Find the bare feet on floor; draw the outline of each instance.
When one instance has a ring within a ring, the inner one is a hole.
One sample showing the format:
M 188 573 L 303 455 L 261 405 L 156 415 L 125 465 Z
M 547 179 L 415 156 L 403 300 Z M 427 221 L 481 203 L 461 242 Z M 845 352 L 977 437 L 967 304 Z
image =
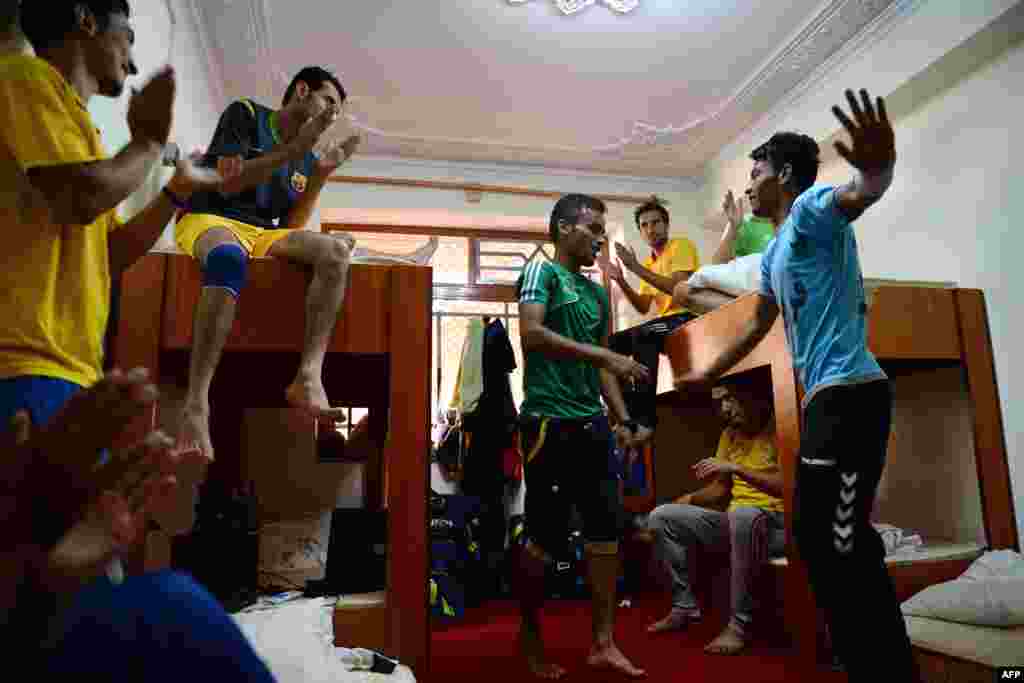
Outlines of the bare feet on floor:
M 175 450 L 183 454 L 197 454 L 209 461 L 213 461 L 214 453 L 209 426 L 209 406 L 193 403 L 186 403 L 183 409 L 175 443 Z
M 560 679 L 567 673 L 563 667 L 549 661 L 546 656 L 543 643 L 537 633 L 526 628 L 522 628 L 519 635 L 519 643 L 520 649 L 530 671 L 534 676 L 545 679 Z
M 646 676 L 646 672 L 634 666 L 618 648 L 613 642 L 605 646 L 592 646 L 587 662 L 592 668 L 601 669 L 610 669 L 631 678 L 640 678 Z
M 745 647 L 746 643 L 744 635 L 734 626 L 730 623 L 725 628 L 715 639 L 704 648 L 705 652 L 711 654 L 732 655 L 737 653 Z
M 286 399 L 289 404 L 305 411 L 315 418 L 339 422 L 345 420 L 345 409 L 340 407 L 330 407 L 326 392 L 319 377 L 313 378 L 306 378 L 300 373 L 286 390 Z
M 682 630 L 686 628 L 689 624 L 699 620 L 699 616 L 680 609 L 673 608 L 670 613 L 658 621 L 649 625 L 647 629 L 648 633 L 657 633 L 669 631 Z

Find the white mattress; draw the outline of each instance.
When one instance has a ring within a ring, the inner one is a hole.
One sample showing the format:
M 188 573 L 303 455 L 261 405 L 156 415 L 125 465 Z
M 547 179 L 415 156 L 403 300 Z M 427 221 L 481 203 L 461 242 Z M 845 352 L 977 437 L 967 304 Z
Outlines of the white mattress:
M 1024 649 L 1024 627 L 1001 628 L 971 625 L 922 617 L 904 616 L 908 634 L 913 645 L 923 650 L 978 663 L 991 667 L 1020 666 Z
M 885 557 L 887 566 L 902 566 L 921 561 L 975 559 L 981 556 L 985 550 L 984 546 L 977 543 L 968 542 L 964 543 L 938 543 L 928 544 L 919 548 L 893 552 Z M 776 566 L 788 566 L 788 560 L 786 556 L 771 558 L 770 563 Z
M 278 683 L 415 683 L 415 676 L 409 668 L 401 665 L 391 674 L 379 674 L 366 671 L 347 671 L 343 665 L 333 644 L 333 616 L 334 600 L 301 598 L 267 609 L 245 611 L 232 615 Z

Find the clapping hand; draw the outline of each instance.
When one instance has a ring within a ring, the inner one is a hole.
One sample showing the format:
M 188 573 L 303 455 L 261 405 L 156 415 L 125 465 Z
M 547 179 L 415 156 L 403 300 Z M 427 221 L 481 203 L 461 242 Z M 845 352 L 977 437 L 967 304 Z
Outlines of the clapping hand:
M 732 228 L 737 228 L 742 224 L 745 213 L 744 201 L 742 197 L 737 203 L 731 190 L 730 189 L 727 193 L 723 203 L 723 210 Z
M 170 451 L 171 439 L 157 431 L 149 434 L 140 445 L 116 450 L 105 464 L 97 465 L 98 454 L 115 444 L 132 421 L 146 415 L 159 395 L 143 368 L 125 374 L 116 369 L 94 386 L 72 397 L 48 425 L 34 429 L 24 411 L 14 415 L 1 462 L 5 480 L 16 481 L 12 529 L 22 533 L 8 540 L 21 549 L 21 558 L 52 592 L 67 591 L 99 574 L 111 557 L 133 545 L 141 536 L 148 513 L 170 502 L 176 487 L 175 474 L 183 459 Z M 38 514 L 40 500 L 46 500 L 46 513 L 41 519 Z M 18 467 L 23 463 L 32 463 L 31 468 Z
M 173 116 L 173 107 L 176 90 L 176 79 L 173 67 L 167 65 L 140 89 L 132 91 L 127 113 L 127 122 L 133 139 L 147 140 L 161 146 L 165 145 L 169 137 Z
M 626 245 L 616 242 L 615 245 L 616 255 L 621 262 L 624 268 L 631 271 L 635 269 L 639 262 L 633 249 Z
M 710 457 L 702 460 L 695 464 L 693 468 L 698 479 L 704 479 L 711 476 L 725 474 L 731 474 L 735 473 L 735 464 L 716 457 Z
M 342 164 L 350 158 L 357 148 L 361 140 L 360 135 L 352 135 L 344 140 L 337 140 L 330 143 L 318 156 L 315 167 L 316 172 L 322 176 L 328 176 L 332 173 Z
M 602 266 L 611 282 L 612 281 L 622 284 L 625 278 L 621 264 L 615 261 L 612 261 L 609 257 Z

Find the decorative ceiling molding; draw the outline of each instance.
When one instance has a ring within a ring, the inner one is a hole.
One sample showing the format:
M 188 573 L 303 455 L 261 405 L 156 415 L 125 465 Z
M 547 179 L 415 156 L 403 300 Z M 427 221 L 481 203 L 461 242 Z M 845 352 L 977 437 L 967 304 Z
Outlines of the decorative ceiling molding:
M 700 179 L 687 177 L 649 176 L 631 176 L 600 173 L 535 165 L 445 161 L 416 158 L 359 154 L 344 167 L 344 173 L 352 175 L 386 175 L 443 178 L 456 181 L 497 184 L 522 183 L 523 176 L 537 176 L 543 178 L 573 178 L 582 191 L 597 193 L 654 194 L 691 191 L 701 188 Z M 540 185 L 547 186 L 554 183 L 546 180 Z
M 846 65 L 856 60 L 881 41 L 929 0 L 896 0 L 891 2 L 856 34 L 843 43 L 825 59 L 811 68 L 799 82 L 774 103 L 770 109 L 759 117 L 754 125 L 749 126 L 720 151 L 717 156 L 735 155 L 754 146 L 770 135 L 766 131 L 775 130 L 780 122 L 801 105 L 811 91 L 822 84 L 827 75 L 841 70 Z M 697 145 L 700 140 L 694 139 L 689 144 Z
M 659 125 L 645 121 L 630 122 L 627 134 L 603 145 L 591 147 L 542 144 L 480 138 L 472 139 L 391 132 L 374 127 L 368 117 L 373 113 L 345 112 L 350 127 L 362 132 L 372 143 L 368 152 L 384 156 L 474 160 L 520 158 L 527 164 L 548 167 L 554 164 L 566 169 L 647 169 L 646 176 L 663 168 L 665 176 L 682 175 L 679 162 L 681 154 L 694 151 L 706 140 L 733 138 L 749 126 L 741 117 L 746 113 L 758 114 L 779 102 L 795 100 L 838 55 L 845 53 L 845 46 L 865 44 L 861 34 L 878 32 L 905 7 L 926 0 L 829 0 L 801 28 L 731 95 L 705 115 L 680 124 Z M 289 80 L 274 59 L 269 0 L 232 0 L 229 7 L 235 19 L 250 23 L 241 29 L 252 37 L 264 86 L 257 90 L 268 93 L 270 103 L 277 100 Z M 192 18 L 199 26 L 199 41 L 212 75 L 211 84 L 222 107 L 227 105 L 225 67 L 208 48 L 214 17 L 204 17 L 197 0 L 181 0 L 188 4 Z M 691 165 L 695 172 L 704 164 L 703 158 Z M 350 98 L 358 110 L 358 92 Z
M 577 13 L 590 6 L 595 4 L 598 0 L 551 0 L 564 15 L 572 15 Z M 602 4 L 615 11 L 621 14 L 625 14 L 637 8 L 639 4 L 639 0 L 600 0 Z M 523 4 L 530 0 L 507 0 L 508 4 L 515 5 Z
M 660 146 L 695 145 L 704 137 L 695 133 L 720 119 L 745 108 L 755 98 L 766 94 L 774 101 L 805 80 L 809 73 L 876 19 L 886 9 L 896 0 L 831 0 L 731 96 L 713 110 L 711 114 L 680 124 L 657 125 L 642 121 L 633 121 L 629 134 L 608 144 L 589 148 L 566 146 L 544 146 L 495 140 L 474 140 L 391 133 L 373 127 L 353 114 L 347 115 L 352 126 L 368 134 L 410 142 L 416 145 L 473 145 L 512 151 L 612 157 L 619 157 L 629 151 Z

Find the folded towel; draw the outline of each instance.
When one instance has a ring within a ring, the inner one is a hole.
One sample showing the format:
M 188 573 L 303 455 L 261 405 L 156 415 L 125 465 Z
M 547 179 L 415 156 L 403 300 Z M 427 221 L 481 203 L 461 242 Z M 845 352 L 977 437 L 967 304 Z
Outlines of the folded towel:
M 885 548 L 886 556 L 899 552 L 915 551 L 924 545 L 922 537 L 917 534 L 913 534 L 909 533 L 904 530 L 890 524 L 879 523 L 872 526 L 879 532 Z

